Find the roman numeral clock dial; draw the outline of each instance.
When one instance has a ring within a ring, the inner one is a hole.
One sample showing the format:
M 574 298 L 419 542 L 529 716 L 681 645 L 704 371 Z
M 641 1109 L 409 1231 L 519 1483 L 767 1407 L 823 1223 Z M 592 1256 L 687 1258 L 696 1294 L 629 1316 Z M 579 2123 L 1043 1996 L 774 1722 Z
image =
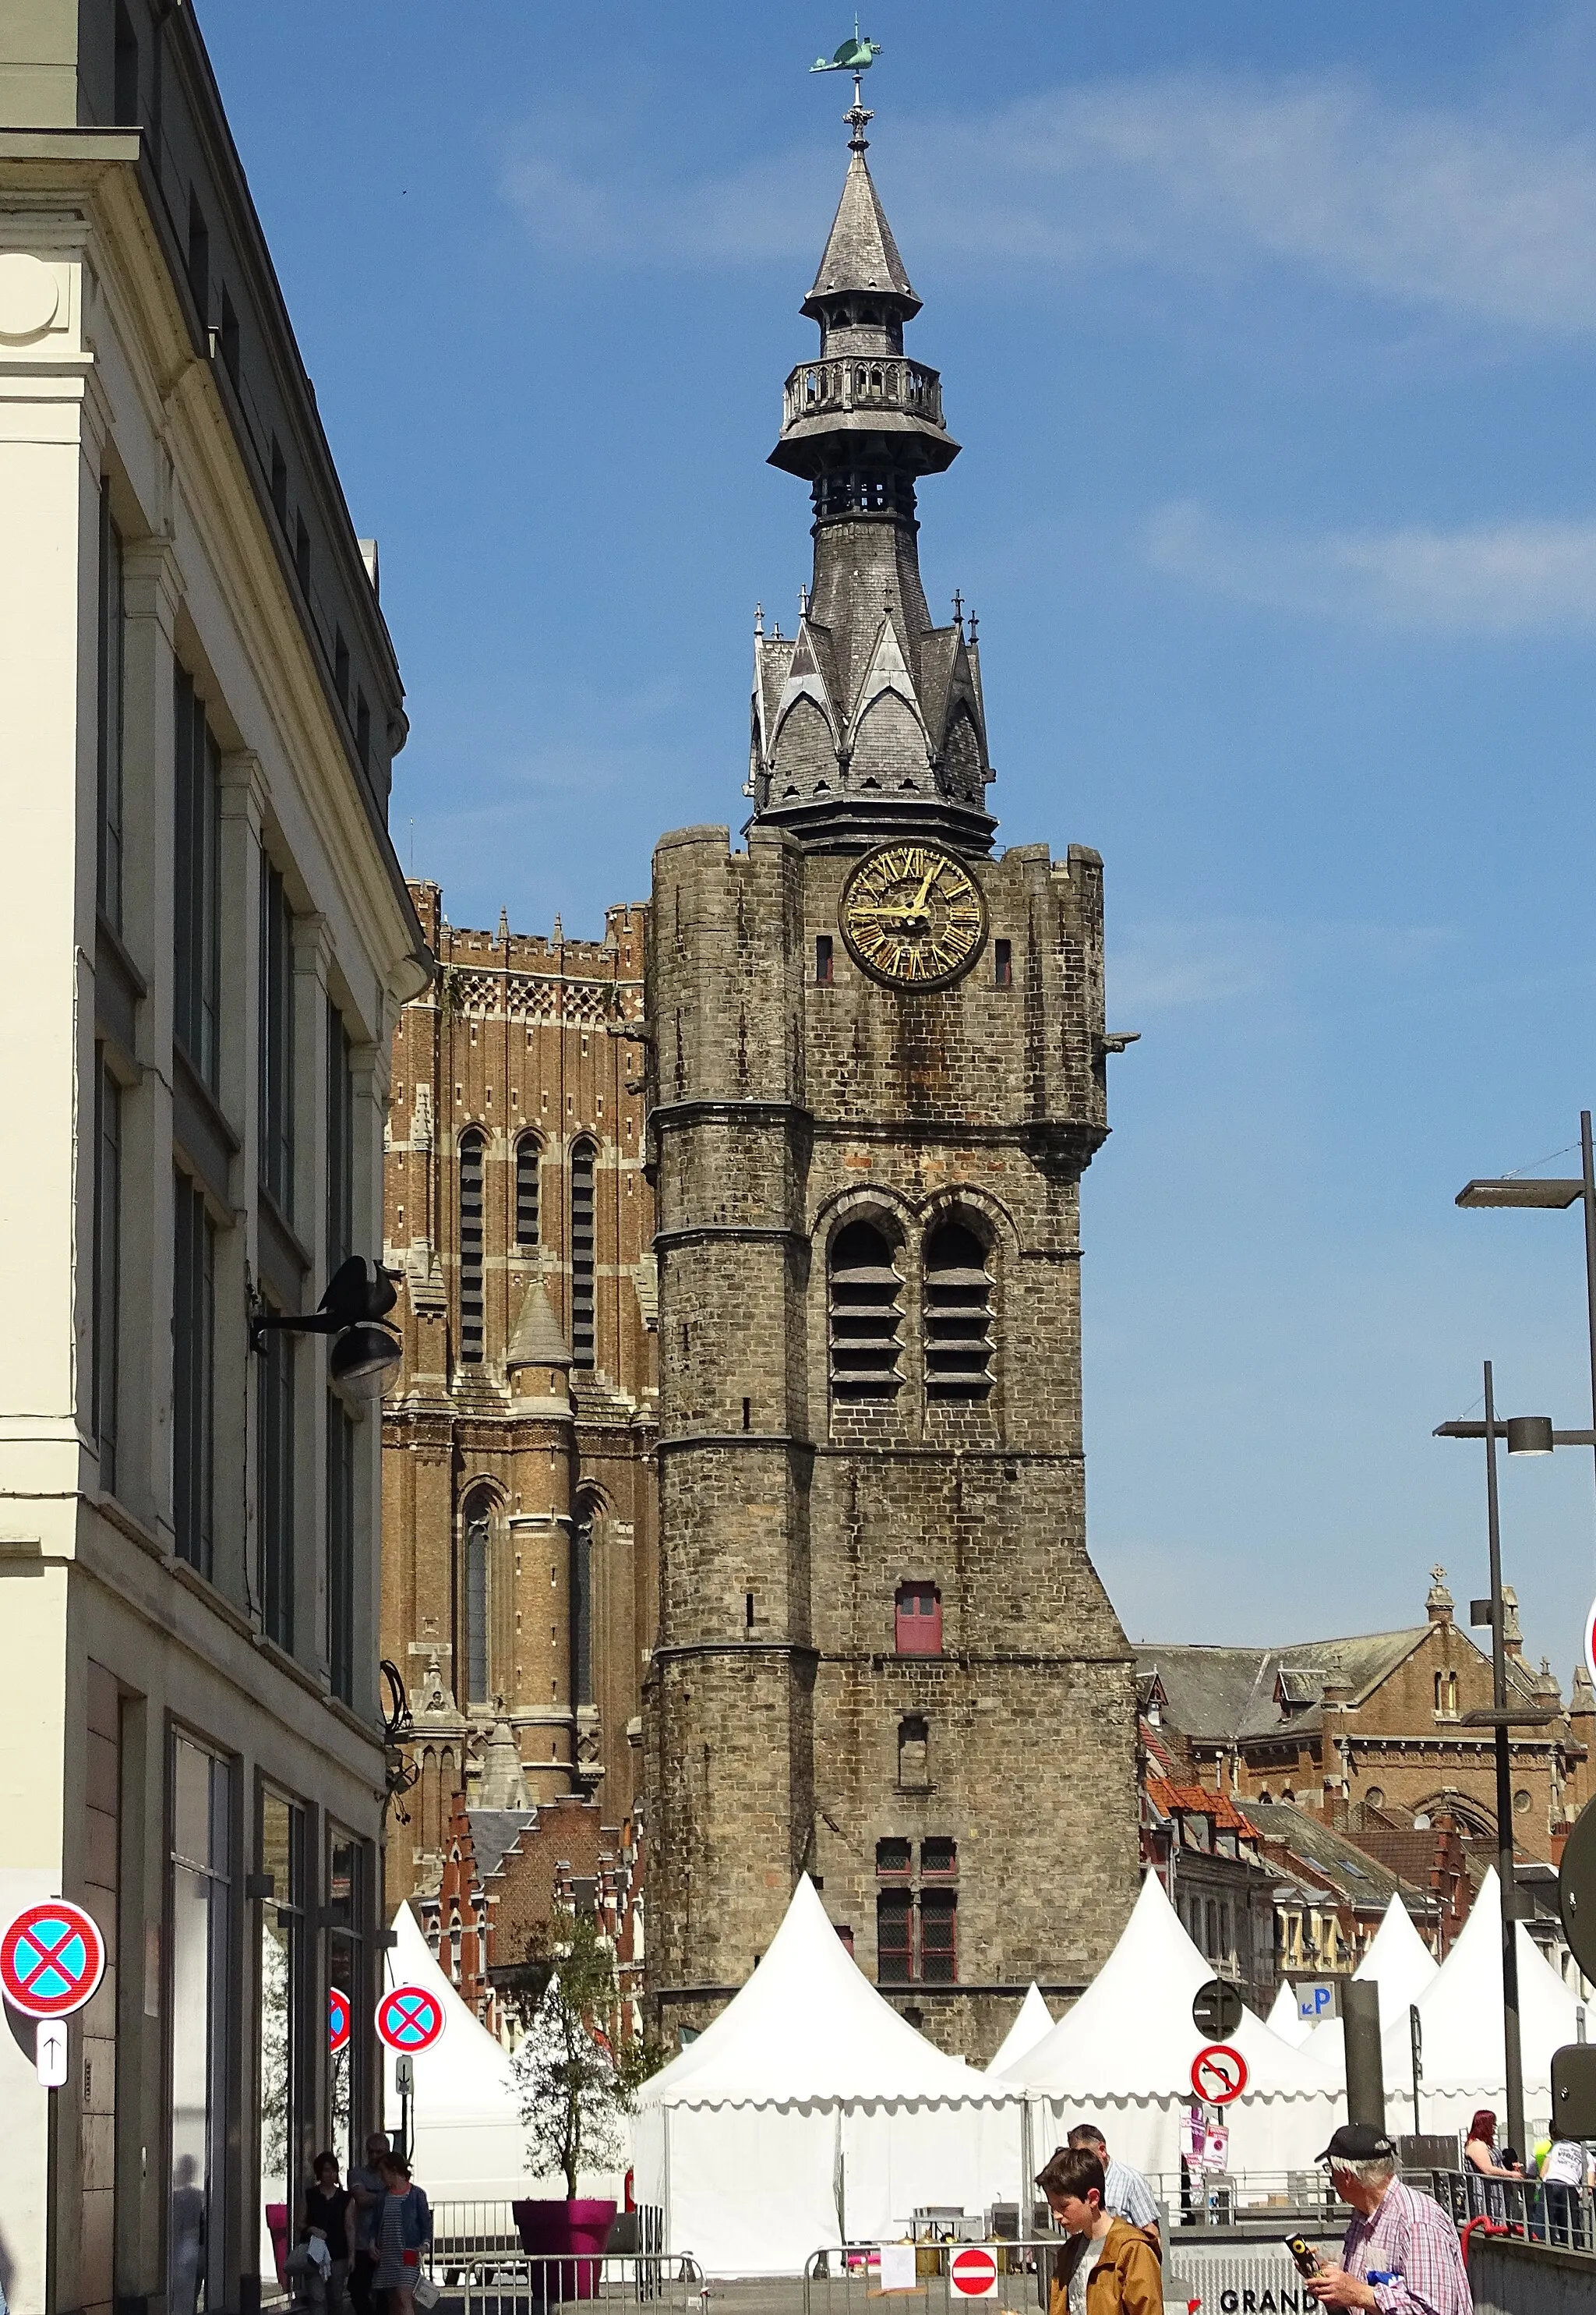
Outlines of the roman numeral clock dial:
M 850 953 L 865 971 L 891 985 L 928 989 L 948 985 L 970 967 L 986 939 L 986 914 L 983 894 L 962 860 L 938 847 L 920 842 L 897 842 L 879 847 L 861 859 L 848 874 L 840 902 L 840 925 Z

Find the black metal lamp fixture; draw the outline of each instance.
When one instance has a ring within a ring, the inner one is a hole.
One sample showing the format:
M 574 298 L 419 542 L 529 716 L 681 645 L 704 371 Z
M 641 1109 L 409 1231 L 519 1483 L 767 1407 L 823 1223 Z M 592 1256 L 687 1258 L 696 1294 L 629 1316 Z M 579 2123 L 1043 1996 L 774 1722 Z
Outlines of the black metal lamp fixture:
M 397 1290 L 393 1277 L 379 1264 L 351 1255 L 332 1275 L 315 1313 L 288 1315 L 263 1312 L 251 1317 L 251 1350 L 262 1352 L 267 1333 L 276 1331 L 334 1335 L 329 1357 L 329 1376 L 355 1398 L 379 1399 L 403 1356 L 399 1336 L 381 1322 L 397 1301 Z

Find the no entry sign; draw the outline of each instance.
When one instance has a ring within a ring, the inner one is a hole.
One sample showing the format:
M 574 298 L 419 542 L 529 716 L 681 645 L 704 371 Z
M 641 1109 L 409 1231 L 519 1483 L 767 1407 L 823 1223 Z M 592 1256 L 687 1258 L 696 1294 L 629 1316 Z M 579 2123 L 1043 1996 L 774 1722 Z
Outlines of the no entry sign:
M 334 2054 L 346 2046 L 350 2037 L 350 2013 L 348 1997 L 336 1987 L 329 1987 L 329 2052 Z
M 998 2285 L 998 2264 L 995 2253 L 984 2248 L 973 2247 L 961 2249 L 954 2253 L 950 2266 L 950 2278 L 953 2295 L 962 2298 L 981 2298 L 995 2295 Z
M 1191 2082 L 1195 2094 L 1208 2103 L 1223 2106 L 1234 2100 L 1245 2089 L 1248 2077 L 1246 2062 L 1239 2051 L 1226 2044 L 1211 2044 L 1200 2050 L 1191 2066 Z
M 7 2002 L 23 2014 L 43 2019 L 66 2017 L 85 2005 L 100 1984 L 105 1965 L 105 1945 L 94 1920 L 83 1908 L 63 1899 L 50 1899 L 31 1904 L 12 1920 L 0 1939 L 0 1987 Z
M 422 1987 L 406 1983 L 386 1992 L 377 2002 L 376 2015 L 377 2031 L 383 2043 L 398 2053 L 410 2055 L 430 2047 L 443 2034 L 445 2019 L 441 2003 L 434 1994 Z

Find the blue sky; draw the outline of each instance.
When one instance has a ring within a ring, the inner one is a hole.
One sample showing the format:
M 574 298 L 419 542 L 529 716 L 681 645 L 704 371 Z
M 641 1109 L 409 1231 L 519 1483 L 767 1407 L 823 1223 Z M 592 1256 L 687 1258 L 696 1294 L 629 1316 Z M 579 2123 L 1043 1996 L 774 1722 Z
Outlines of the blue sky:
M 1087 1431 L 1091 1543 L 1132 1638 L 1290 1638 L 1419 1620 L 1431 1562 L 1446 1563 L 1460 1605 L 1485 1585 L 1481 1451 L 1428 1435 L 1476 1399 L 1489 1354 L 1503 1408 L 1589 1420 L 1577 1217 L 1459 1214 L 1458 1186 L 1562 1149 L 1596 1092 L 1590 1045 L 1596 617 L 1596 13 L 1509 0 L 1346 0 L 1335 10 L 1154 0 L 878 0 L 871 162 L 924 307 L 910 350 L 940 368 L 961 459 L 921 493 L 923 567 L 934 608 L 960 588 L 979 611 L 1003 838 L 1096 845 L 1107 859 L 1111 1026 L 1142 1032 L 1111 1078 L 1113 1131 L 1085 1187 Z M 383 0 L 202 0 L 201 19 L 359 530 L 375 532 L 413 723 L 393 801 L 401 858 L 440 880 L 454 922 L 596 932 L 606 902 L 646 895 L 652 838 L 667 826 L 741 816 L 752 605 L 788 615 L 809 565 L 804 489 L 767 466 L 785 372 L 813 343 L 798 313 L 841 182 L 847 84 L 803 71 L 851 28 L 851 13 L 791 0 L 725 13 Z M 1530 1644 L 1567 1680 L 1596 1569 L 1592 1458 L 1574 1450 L 1504 1475 L 1504 1539 Z

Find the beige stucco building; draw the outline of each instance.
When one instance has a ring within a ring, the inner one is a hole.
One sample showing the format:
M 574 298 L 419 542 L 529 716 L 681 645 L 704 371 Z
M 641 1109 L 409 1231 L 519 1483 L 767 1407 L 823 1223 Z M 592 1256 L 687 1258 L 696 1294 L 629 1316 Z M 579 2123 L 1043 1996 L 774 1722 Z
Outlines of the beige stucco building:
M 392 1027 L 430 963 L 386 830 L 389 759 L 405 733 L 398 671 L 377 599 L 375 554 L 358 544 L 191 12 L 137 0 L 40 0 L 0 12 L 0 764 L 9 887 L 0 932 L 6 1326 L 0 1338 L 0 1607 L 9 1682 L 0 1753 L 0 1918 L 48 1895 L 84 1902 L 104 1929 L 111 1966 L 73 2027 L 66 2085 L 40 2087 L 24 2027 L 0 2036 L 0 2273 L 15 2315 L 68 2309 L 180 2314 L 259 2303 L 263 2213 L 332 2131 L 361 2128 L 376 2095 L 369 2022 L 377 1962 L 385 1771 L 376 1651 L 379 1424 L 332 1386 L 322 1343 L 279 1335 L 252 1349 L 251 1309 L 310 1308 L 339 1258 L 380 1246 L 382 1122 Z M 328 2057 L 328 1982 L 350 1995 L 358 2030 L 343 2059 Z

